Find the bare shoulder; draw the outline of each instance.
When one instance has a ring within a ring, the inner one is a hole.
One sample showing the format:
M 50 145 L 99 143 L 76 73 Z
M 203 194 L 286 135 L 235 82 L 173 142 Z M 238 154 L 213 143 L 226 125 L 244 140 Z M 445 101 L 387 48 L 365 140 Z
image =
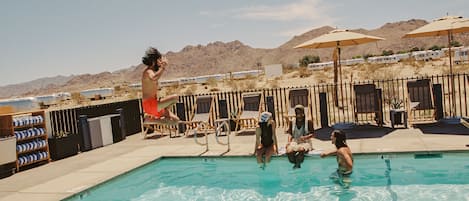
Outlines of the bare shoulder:
M 338 149 L 337 152 L 337 153 L 342 155 L 347 154 L 351 153 L 350 152 L 350 149 L 347 147 L 342 147 Z

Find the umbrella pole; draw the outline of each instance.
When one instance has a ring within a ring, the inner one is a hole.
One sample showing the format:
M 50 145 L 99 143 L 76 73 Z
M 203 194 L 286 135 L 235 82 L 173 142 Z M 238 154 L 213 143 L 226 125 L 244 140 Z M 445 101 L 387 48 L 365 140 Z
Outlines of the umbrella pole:
M 337 108 L 338 105 L 338 91 L 337 87 L 338 81 L 338 65 L 337 56 L 338 58 L 337 52 L 337 48 L 336 48 L 333 53 L 334 71 L 334 90 L 333 94 L 334 98 L 334 103 Z
M 449 47 L 448 45 L 450 69 L 451 88 L 451 102 L 450 115 L 451 117 L 455 117 L 456 115 L 455 94 L 455 88 L 454 77 L 452 67 L 453 63 L 452 62 L 452 55 L 451 46 L 452 46 L 451 42 L 452 42 L 451 38 L 451 34 L 452 34 L 450 30 L 448 30 L 448 39 Z
M 343 91 L 342 80 L 342 76 L 341 59 L 341 50 L 339 46 L 338 48 L 338 60 L 339 76 L 340 90 L 341 98 L 341 102 L 342 106 L 340 107 L 344 108 L 343 99 Z

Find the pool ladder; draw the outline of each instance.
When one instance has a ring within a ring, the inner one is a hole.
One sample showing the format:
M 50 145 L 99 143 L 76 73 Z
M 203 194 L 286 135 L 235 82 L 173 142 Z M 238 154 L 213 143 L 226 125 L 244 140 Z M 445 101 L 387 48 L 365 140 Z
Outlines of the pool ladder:
M 227 150 L 221 154 L 220 153 L 221 156 L 229 152 L 230 150 L 230 137 L 231 131 L 228 119 L 220 119 L 215 121 L 216 128 L 215 129 L 215 139 L 218 144 L 227 146 Z M 200 122 L 194 130 L 194 140 L 196 144 L 203 146 L 205 146 L 205 151 L 200 154 L 201 155 L 202 155 L 209 151 L 209 148 L 208 137 L 210 125 L 206 122 Z M 198 134 L 202 134 L 204 135 L 205 142 L 199 142 L 198 138 Z M 219 136 L 223 135 L 227 136 L 227 141 L 225 142 L 220 141 Z M 202 132 L 198 133 L 198 131 Z

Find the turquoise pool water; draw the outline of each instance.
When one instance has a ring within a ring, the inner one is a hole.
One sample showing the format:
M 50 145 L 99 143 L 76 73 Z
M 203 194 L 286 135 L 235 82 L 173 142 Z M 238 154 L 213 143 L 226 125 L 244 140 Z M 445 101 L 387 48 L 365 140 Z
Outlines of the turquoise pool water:
M 469 200 L 469 153 L 441 153 L 437 154 L 388 154 L 354 155 L 354 171 L 350 178 L 351 182 L 348 187 L 344 186 L 341 179 L 336 177 L 334 173 L 337 166 L 334 157 L 322 159 L 317 156 L 308 156 L 300 169 L 293 169 L 286 157 L 276 157 L 262 170 L 256 163 L 254 157 L 217 157 L 163 158 L 92 188 L 77 194 L 67 199 L 71 201 L 80 200 L 133 200 L 137 201 L 150 200 L 296 200 Z

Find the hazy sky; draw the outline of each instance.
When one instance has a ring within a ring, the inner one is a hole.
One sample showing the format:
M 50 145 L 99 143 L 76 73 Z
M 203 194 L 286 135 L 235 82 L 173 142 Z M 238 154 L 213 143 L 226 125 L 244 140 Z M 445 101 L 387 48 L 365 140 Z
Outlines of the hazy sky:
M 429 21 L 447 14 L 469 17 L 469 0 L 438 1 L 434 0 L 395 0 L 389 1 L 367 0 L 230 0 L 105 0 L 3 0 L 0 3 L 0 86 L 28 81 L 44 77 L 113 71 L 139 64 L 146 47 L 154 46 L 164 53 L 170 51 L 177 52 L 187 45 L 204 45 L 217 41 L 228 42 L 236 40 L 255 48 L 275 48 L 288 41 L 294 36 L 325 25 L 341 28 L 354 29 L 360 28 L 375 29 L 386 23 L 412 19 L 423 19 Z

